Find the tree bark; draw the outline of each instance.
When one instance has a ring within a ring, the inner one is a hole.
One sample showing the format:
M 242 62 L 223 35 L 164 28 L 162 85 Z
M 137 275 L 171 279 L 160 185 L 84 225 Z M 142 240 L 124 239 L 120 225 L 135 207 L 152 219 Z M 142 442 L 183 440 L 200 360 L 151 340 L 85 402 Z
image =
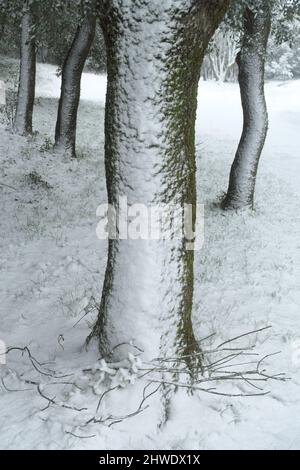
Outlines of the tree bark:
M 35 27 L 34 16 L 31 8 L 27 3 L 24 8 L 24 12 L 22 17 L 21 26 L 20 70 L 17 103 L 17 105 L 13 128 L 15 133 L 22 135 L 32 134 L 32 121 L 35 93 L 36 69 L 36 51 L 34 33 L 34 25 Z
M 228 191 L 223 203 L 223 208 L 236 210 L 248 207 L 252 208 L 254 203 L 254 195 L 258 165 L 265 142 L 268 129 L 268 117 L 264 86 L 265 60 L 267 46 L 271 24 L 271 11 L 269 1 L 260 1 L 256 12 L 247 8 L 244 15 L 244 36 L 241 50 L 237 57 L 237 62 L 239 69 L 239 81 L 244 120 L 243 131 L 236 155 L 231 170 Z
M 198 85 L 201 66 L 208 43 L 228 7 L 229 1 L 225 0 L 202 1 L 194 0 L 180 0 L 164 2 L 160 0 L 114 0 L 107 17 L 103 18 L 102 25 L 107 45 L 108 75 L 105 132 L 105 158 L 108 198 L 108 203 L 118 208 L 118 196 L 126 196 L 129 204 L 141 203 L 147 206 L 180 205 L 191 204 L 195 210 L 196 201 L 195 125 Z M 193 299 L 193 251 L 186 250 L 184 239 L 175 239 L 175 226 L 171 226 L 172 240 L 110 240 L 107 267 L 98 319 L 92 335 L 98 338 L 101 355 L 107 356 L 112 352 L 119 358 L 128 352 L 131 343 L 145 351 L 143 357 L 147 359 L 162 356 L 190 356 L 199 351 L 194 335 L 191 318 Z M 197 364 L 200 356 L 194 355 Z M 186 360 L 191 367 L 190 359 Z
M 77 29 L 74 39 L 64 62 L 62 72 L 62 78 L 61 93 L 59 103 L 55 135 L 55 148 L 68 154 L 72 157 L 76 157 L 76 138 L 77 116 L 80 97 L 80 91 L 82 72 L 94 38 L 96 21 L 95 16 L 91 13 Z

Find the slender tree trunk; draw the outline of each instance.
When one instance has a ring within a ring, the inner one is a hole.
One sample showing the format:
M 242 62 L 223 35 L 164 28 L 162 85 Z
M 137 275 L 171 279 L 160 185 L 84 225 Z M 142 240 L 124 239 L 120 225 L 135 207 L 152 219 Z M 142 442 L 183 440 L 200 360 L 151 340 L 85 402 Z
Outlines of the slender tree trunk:
M 148 207 L 155 206 L 191 204 L 195 210 L 196 203 L 195 124 L 198 84 L 201 66 L 206 48 L 211 37 L 230 3 L 226 0 L 201 1 L 195 0 L 177 0 L 173 2 L 163 2 L 159 0 L 114 0 L 108 15 L 102 22 L 107 45 L 108 75 L 105 133 L 105 157 L 108 199 L 109 203 L 118 208 L 118 196 L 126 196 L 129 204 L 140 203 Z M 110 240 L 107 266 L 99 314 L 92 336 L 98 336 L 101 354 L 108 355 L 114 350 L 114 355 L 120 358 L 130 350 L 130 342 L 144 351 L 143 357 L 149 359 L 160 356 L 193 355 L 198 349 L 194 336 L 191 318 L 193 299 L 193 251 L 187 251 L 184 238 L 176 239 L 175 226 L 171 225 L 171 240 Z
M 270 32 L 271 20 L 271 13 L 269 1 L 260 0 L 257 13 L 247 7 L 244 17 L 244 36 L 241 50 L 237 57 L 237 62 L 239 69 L 239 81 L 243 111 L 244 119 L 243 131 L 236 155 L 231 170 L 228 191 L 223 203 L 223 208 L 236 210 L 248 207 L 253 207 L 257 169 L 268 131 L 268 116 L 264 88 L 265 61 L 267 44 Z
M 75 37 L 64 62 L 62 73 L 62 78 L 61 93 L 59 103 L 55 135 L 55 148 L 69 154 L 72 158 L 76 156 L 75 148 L 76 142 L 77 115 L 80 98 L 80 89 L 82 72 L 92 44 L 94 38 L 96 21 L 95 16 L 90 14 L 77 29 Z
M 32 134 L 32 119 L 34 103 L 35 93 L 36 67 L 36 51 L 34 33 L 34 26 L 35 26 L 33 14 L 31 7 L 27 4 L 25 7 L 21 25 L 21 49 L 19 85 L 18 90 L 17 105 L 13 128 L 15 133 L 22 135 Z
M 0 22 L 1 33 L 0 31 L 1 36 L 0 37 L 4 36 L 5 29 L 6 23 L 7 14 L 4 12 L 3 11 L 0 15 L 0 19 L 1 23 Z

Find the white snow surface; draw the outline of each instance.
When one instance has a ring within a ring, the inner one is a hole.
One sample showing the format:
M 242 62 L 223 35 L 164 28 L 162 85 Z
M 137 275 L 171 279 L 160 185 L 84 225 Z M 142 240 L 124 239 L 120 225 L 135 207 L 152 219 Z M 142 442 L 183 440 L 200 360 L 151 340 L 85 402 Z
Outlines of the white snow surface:
M 267 364 L 273 373 L 286 373 L 290 380 L 269 382 L 265 387 L 270 393 L 262 397 L 233 398 L 198 393 L 193 398 L 181 392 L 175 398 L 168 423 L 158 430 L 159 409 L 155 395 L 143 413 L 109 427 L 99 424 L 79 427 L 93 415 L 103 388 L 82 391 L 62 382 L 72 381 L 67 377 L 54 379 L 39 374 L 26 355 L 16 351 L 8 354 L 6 365 L 0 365 L 0 449 L 136 449 L 265 449 L 300 449 L 300 443 L 300 239 L 300 141 L 300 80 L 283 83 L 268 83 L 266 87 L 270 119 L 270 130 L 259 171 L 256 195 L 256 211 L 238 214 L 221 212 L 216 204 L 226 189 L 230 167 L 237 146 L 242 124 L 238 85 L 200 82 L 197 130 L 198 198 L 205 206 L 205 245 L 196 256 L 194 323 L 197 337 L 202 338 L 215 332 L 217 343 L 257 328 L 272 324 L 272 329 L 237 344 L 244 346 L 255 344 L 262 354 L 282 353 L 267 359 Z M 98 358 L 96 349 L 85 350 L 84 343 L 97 312 L 93 301 L 99 302 L 106 260 L 106 244 L 96 238 L 96 207 L 106 199 L 103 159 L 105 76 L 83 74 L 81 103 L 78 124 L 78 141 L 79 159 L 71 161 L 51 152 L 60 84 L 53 66 L 39 64 L 34 126 L 39 134 L 29 139 L 14 136 L 0 124 L 0 195 L 1 199 L 0 266 L 0 339 L 8 346 L 28 346 L 36 359 L 45 364 L 37 368 L 55 370 L 58 376 L 74 373 L 81 385 L 88 379 L 80 371 L 94 365 Z M 102 401 L 100 415 L 120 416 L 138 409 L 142 394 L 139 383 L 114 392 L 115 396 Z M 30 381 L 42 383 L 40 391 L 57 402 L 89 410 L 78 411 L 54 405 L 44 409 L 48 403 Z M 220 383 L 217 390 L 231 392 L 230 386 Z
M 56 67 L 52 65 L 39 63 L 37 66 L 37 81 L 36 94 L 38 97 L 55 98 L 59 98 L 61 85 L 61 78 Z M 91 73 L 85 73 L 82 75 L 81 88 L 81 99 L 100 103 L 104 105 L 105 101 L 106 87 L 106 75 L 98 75 Z

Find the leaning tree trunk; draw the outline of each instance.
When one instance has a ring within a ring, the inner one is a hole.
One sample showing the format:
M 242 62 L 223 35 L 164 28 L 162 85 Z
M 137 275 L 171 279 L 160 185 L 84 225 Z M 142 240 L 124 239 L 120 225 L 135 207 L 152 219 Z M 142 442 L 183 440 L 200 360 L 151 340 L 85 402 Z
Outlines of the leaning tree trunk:
M 68 154 L 72 157 L 76 156 L 75 148 L 76 142 L 77 115 L 80 98 L 80 89 L 82 72 L 93 41 L 95 33 L 96 20 L 94 15 L 89 15 L 77 29 L 75 37 L 64 62 L 62 73 L 62 78 L 61 93 L 58 110 L 55 135 L 55 148 Z
M 112 5 L 102 24 L 107 45 L 108 75 L 105 132 L 105 158 L 108 198 L 109 204 L 118 208 L 118 196 L 127 196 L 128 206 L 139 203 L 148 207 L 155 206 L 192 204 L 194 211 L 196 203 L 195 124 L 198 84 L 201 66 L 206 48 L 211 37 L 226 11 L 229 2 L 225 0 L 202 1 L 194 0 L 180 0 L 164 2 L 160 0 L 112 0 Z M 106 356 L 113 352 L 118 359 L 130 350 L 131 344 L 143 350 L 145 359 L 162 356 L 192 356 L 199 349 L 194 337 L 191 318 L 193 299 L 193 252 L 186 249 L 184 237 L 177 238 L 172 223 L 170 240 L 154 240 L 110 239 L 108 261 L 98 319 L 92 335 L 98 337 L 101 353 Z
M 264 80 L 266 51 L 271 25 L 271 12 L 269 0 L 259 0 L 256 11 L 247 8 L 244 17 L 244 36 L 241 50 L 237 57 L 237 62 L 239 69 L 239 81 L 243 111 L 244 119 L 243 131 L 236 155 L 231 170 L 228 191 L 223 203 L 223 208 L 236 210 L 248 207 L 253 207 L 256 178 L 259 161 L 266 139 L 268 128 L 268 116 L 264 88 Z
M 20 70 L 16 112 L 13 127 L 15 133 L 22 135 L 32 134 L 32 119 L 35 94 L 36 68 L 36 51 L 34 33 L 34 20 L 33 13 L 30 6 L 27 3 L 22 18 L 21 27 Z

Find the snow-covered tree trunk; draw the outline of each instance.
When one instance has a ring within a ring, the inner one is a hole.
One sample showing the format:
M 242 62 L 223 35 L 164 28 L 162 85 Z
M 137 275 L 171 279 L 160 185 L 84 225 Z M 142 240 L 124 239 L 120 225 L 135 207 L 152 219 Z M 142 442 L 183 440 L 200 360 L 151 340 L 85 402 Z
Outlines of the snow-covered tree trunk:
M 230 1 L 224 0 L 201 1 L 195 0 L 113 0 L 107 17 L 103 18 L 102 24 L 107 44 L 108 68 L 108 84 L 106 105 L 105 142 L 105 157 L 108 197 L 109 203 L 118 208 L 118 196 L 126 196 L 129 206 L 135 203 L 151 206 L 177 205 L 181 207 L 186 203 L 196 207 L 195 163 L 194 132 L 197 103 L 198 83 L 202 61 L 210 38 L 224 15 Z M 113 351 L 118 358 L 130 349 L 130 342 L 145 351 L 143 357 L 149 359 L 160 356 L 193 355 L 198 349 L 194 336 L 191 318 L 193 299 L 193 251 L 187 251 L 184 238 L 176 238 L 174 224 L 171 228 L 171 240 L 133 240 L 127 239 L 110 240 L 107 266 L 99 315 L 92 335 L 98 337 L 101 354 L 108 355 Z
M 34 32 L 35 25 L 32 7 L 27 3 L 25 4 L 21 24 L 21 37 L 20 60 L 20 68 L 18 94 L 16 111 L 13 128 L 15 133 L 22 135 L 26 135 L 32 133 L 32 119 L 34 103 L 35 93 L 36 67 L 36 52 Z
M 271 12 L 269 0 L 259 0 L 256 11 L 247 8 L 244 17 L 244 34 L 241 50 L 237 57 L 237 62 L 239 69 L 239 81 L 243 111 L 244 121 L 242 136 L 238 148 L 231 170 L 228 191 L 222 206 L 227 209 L 241 209 L 247 207 L 253 207 L 256 178 L 259 161 L 265 142 L 268 129 L 268 117 L 264 86 L 264 81 L 266 50 L 271 26 Z
M 213 75 L 216 81 L 221 82 L 225 82 L 227 79 L 229 74 L 232 70 L 234 66 L 238 47 L 238 42 L 237 38 L 233 37 L 225 30 L 222 27 L 215 35 L 213 43 L 212 50 L 208 55 L 209 64 Z
M 80 98 L 81 76 L 87 58 L 95 35 L 95 30 L 96 20 L 94 15 L 90 14 L 85 18 L 80 26 L 78 26 L 74 39 L 64 62 L 62 72 L 62 78 L 61 93 L 59 103 L 55 135 L 55 148 L 68 154 L 72 157 L 76 156 L 75 148 L 76 142 L 77 115 Z

